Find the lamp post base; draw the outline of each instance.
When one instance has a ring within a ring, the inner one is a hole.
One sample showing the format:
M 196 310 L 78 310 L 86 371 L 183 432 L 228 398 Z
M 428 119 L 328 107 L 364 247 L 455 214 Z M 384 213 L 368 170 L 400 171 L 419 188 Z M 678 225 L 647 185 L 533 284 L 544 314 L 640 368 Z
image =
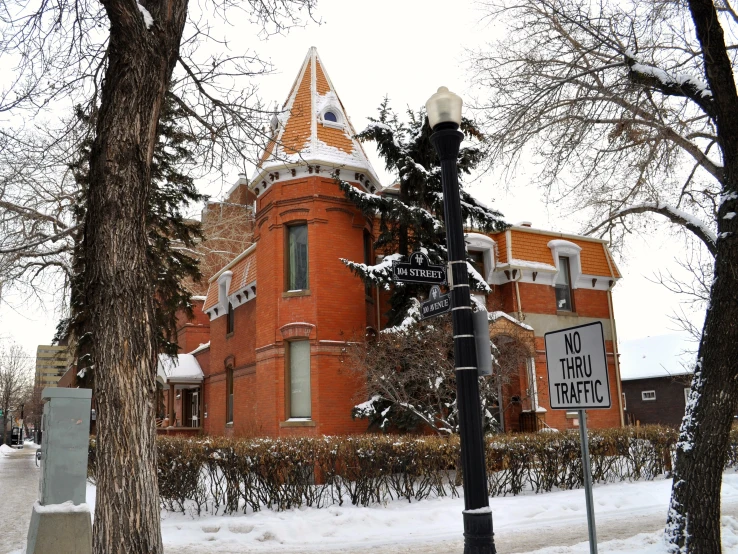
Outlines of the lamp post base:
M 493 523 L 491 511 L 475 512 L 469 512 L 465 511 L 463 514 L 464 532 L 464 554 L 496 554 L 496 549 L 494 543 Z

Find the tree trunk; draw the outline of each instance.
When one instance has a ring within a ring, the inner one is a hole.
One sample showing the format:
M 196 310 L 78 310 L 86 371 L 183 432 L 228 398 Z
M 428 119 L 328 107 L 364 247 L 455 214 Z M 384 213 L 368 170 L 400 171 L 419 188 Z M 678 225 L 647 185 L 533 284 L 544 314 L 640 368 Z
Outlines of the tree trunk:
M 722 475 L 726 459 L 730 430 L 738 404 L 738 218 L 725 219 L 726 214 L 738 211 L 738 98 L 730 60 L 727 54 L 724 38 L 712 0 L 688 0 L 698 38 L 702 46 L 707 80 L 713 95 L 716 117 L 718 140 L 722 151 L 725 175 L 723 201 L 719 209 L 714 279 L 689 400 L 680 432 L 666 535 L 672 552 L 684 552 L 698 554 L 715 554 L 721 552 L 720 517 L 720 498 Z
M 158 3 L 140 0 L 155 22 L 148 29 L 142 12 L 134 1 L 104 0 L 103 4 L 110 22 L 110 38 L 107 53 L 108 59 L 90 164 L 90 177 L 84 235 L 85 281 L 93 340 L 95 367 L 94 387 L 97 409 L 97 493 L 92 550 L 97 554 L 161 554 L 160 507 L 157 482 L 155 412 L 155 384 L 157 351 L 153 296 L 153 278 L 146 263 L 146 219 L 150 181 L 150 166 L 157 134 L 156 128 L 164 96 L 177 58 L 187 7 L 187 0 L 174 0 Z

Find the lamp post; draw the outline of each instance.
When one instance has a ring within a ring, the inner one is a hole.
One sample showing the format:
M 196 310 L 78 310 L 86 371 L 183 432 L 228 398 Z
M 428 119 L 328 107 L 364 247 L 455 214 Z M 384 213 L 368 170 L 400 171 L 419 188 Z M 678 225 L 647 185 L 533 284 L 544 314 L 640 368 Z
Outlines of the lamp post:
M 437 92 L 425 103 L 430 125 L 434 132 L 430 139 L 440 157 L 449 266 L 449 284 L 451 289 L 454 350 L 464 495 L 465 508 L 463 513 L 464 533 L 464 554 L 497 554 L 494 544 L 492 515 L 489 506 L 484 454 L 484 448 L 474 332 L 461 210 L 457 166 L 457 159 L 463 135 L 460 131 L 462 99 L 444 87 L 440 87 Z

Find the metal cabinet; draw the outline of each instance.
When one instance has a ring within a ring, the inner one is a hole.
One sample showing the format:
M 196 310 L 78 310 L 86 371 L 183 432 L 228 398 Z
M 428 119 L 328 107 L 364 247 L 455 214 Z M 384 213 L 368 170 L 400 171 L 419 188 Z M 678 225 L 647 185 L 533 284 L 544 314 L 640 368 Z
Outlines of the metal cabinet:
M 39 484 L 39 500 L 41 505 L 60 504 L 71 500 L 76 506 L 85 502 L 91 402 L 92 391 L 88 389 L 45 388 L 41 399 L 45 401 L 41 426 L 43 437 L 41 448 L 41 478 Z

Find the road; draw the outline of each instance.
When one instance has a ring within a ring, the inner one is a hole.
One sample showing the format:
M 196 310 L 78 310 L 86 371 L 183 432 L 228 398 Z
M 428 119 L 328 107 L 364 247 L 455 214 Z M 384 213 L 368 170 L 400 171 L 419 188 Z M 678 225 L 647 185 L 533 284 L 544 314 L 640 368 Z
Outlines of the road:
M 0 534 L 0 553 L 4 554 L 25 547 L 28 528 L 30 522 L 32 507 L 38 496 L 39 469 L 35 463 L 36 450 L 28 447 L 12 453 L 0 452 L 0 505 L 6 521 L 5 532 Z M 14 523 L 10 525 L 9 518 L 13 519 Z

